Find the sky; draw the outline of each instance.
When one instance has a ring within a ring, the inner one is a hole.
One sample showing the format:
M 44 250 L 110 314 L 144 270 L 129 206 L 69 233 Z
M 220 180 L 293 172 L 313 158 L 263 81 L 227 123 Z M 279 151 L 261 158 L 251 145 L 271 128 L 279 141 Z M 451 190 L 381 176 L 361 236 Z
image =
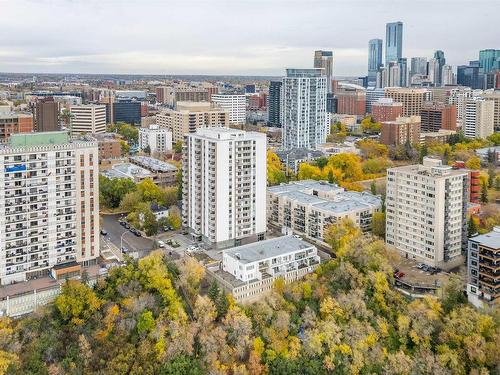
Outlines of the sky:
M 282 75 L 287 67 L 301 68 L 312 67 L 314 50 L 321 49 L 332 50 L 334 55 L 334 76 L 366 75 L 368 40 L 374 38 L 385 39 L 385 22 L 400 21 L 404 22 L 403 57 L 425 56 L 430 58 L 435 50 L 443 49 L 448 64 L 459 65 L 478 58 L 478 50 L 486 48 L 500 48 L 500 30 L 498 26 L 499 0 L 212 0 L 0 0 L 0 72 L 67 73 L 265 75 Z

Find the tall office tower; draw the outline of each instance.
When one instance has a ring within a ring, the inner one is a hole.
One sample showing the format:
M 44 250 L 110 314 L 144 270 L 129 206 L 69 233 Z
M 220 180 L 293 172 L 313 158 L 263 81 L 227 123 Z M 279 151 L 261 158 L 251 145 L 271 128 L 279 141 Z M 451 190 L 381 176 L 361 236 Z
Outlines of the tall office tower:
M 398 64 L 400 77 L 399 85 L 397 86 L 403 87 L 407 87 L 409 82 L 408 77 L 408 69 L 407 58 L 401 58 L 398 60 Z
M 442 71 L 443 67 L 446 63 L 446 58 L 445 60 L 444 52 L 441 50 L 436 50 L 434 54 L 434 59 L 437 60 L 439 68 L 437 72 L 437 84 L 435 85 L 441 86 L 443 81 L 442 76 Z
M 212 103 L 218 105 L 221 109 L 229 111 L 229 122 L 234 125 L 244 125 L 246 122 L 246 96 L 243 94 L 214 94 L 211 98 Z
M 481 78 L 482 76 L 480 73 L 480 65 L 479 61 L 470 61 L 468 65 L 462 65 L 457 67 L 457 84 L 460 85 L 469 87 L 473 89 L 483 89 L 483 82 Z
M 389 67 L 381 67 L 377 73 L 376 89 L 377 88 L 384 88 L 389 86 Z
M 166 86 L 159 86 L 155 88 L 156 97 L 156 101 L 159 103 L 165 103 L 167 98 L 169 88 Z
M 453 67 L 449 65 L 444 65 L 442 68 L 441 72 L 442 82 L 442 86 L 453 85 L 455 84 L 455 76 L 453 71 Z
M 474 97 L 466 100 L 465 107 L 464 136 L 471 138 L 485 138 L 494 133 L 494 108 L 495 104 L 493 101 L 484 99 L 479 97 Z
M 315 51 L 314 58 L 314 68 L 318 68 L 323 69 L 323 73 L 326 77 L 327 85 L 327 93 L 332 93 L 333 67 L 333 55 L 332 51 L 325 51 L 319 50 Z
M 420 132 L 421 120 L 420 116 L 411 116 L 409 117 L 399 117 L 393 121 L 386 121 L 381 123 L 380 143 L 387 145 L 395 145 L 395 146 L 408 144 L 415 145 L 420 143 Z
M 22 112 L 0 111 L 0 142 L 2 142 L 9 138 L 12 134 L 21 133 L 31 133 L 33 130 L 33 115 L 29 113 Z
M 401 72 L 399 64 L 396 62 L 390 62 L 388 66 L 388 87 L 400 87 L 401 77 Z
M 437 59 L 433 58 L 429 60 L 428 65 L 428 71 L 427 73 L 429 81 L 433 86 L 440 86 L 439 78 L 440 76 L 439 70 L 440 72 L 439 62 Z
M 395 102 L 399 102 L 403 104 L 403 116 L 407 117 L 412 116 L 419 116 L 424 100 L 427 90 L 425 89 L 399 88 L 391 87 L 386 87 L 385 90 L 385 97 L 392 98 Z
M 369 41 L 368 52 L 368 86 L 372 87 L 376 85 L 377 73 L 382 65 L 382 46 L 383 42 L 382 39 L 373 39 Z
M 172 132 L 168 129 L 164 128 L 160 128 L 159 125 L 150 125 L 148 128 L 139 128 L 139 149 L 144 150 L 149 147 L 150 153 L 163 153 L 167 152 L 172 151 Z
M 281 97 L 281 93 L 282 81 L 271 81 L 269 86 L 268 107 L 268 122 L 270 126 L 281 127 L 280 110 Z
M 487 307 L 484 305 L 490 305 L 496 303 L 496 299 L 500 297 L 500 276 L 498 272 L 498 266 L 500 263 L 500 227 L 496 226 L 490 232 L 470 238 L 468 242 L 468 254 L 467 263 L 468 279 L 467 288 L 468 300 L 477 307 Z
M 377 102 L 380 98 L 384 98 L 385 96 L 385 90 L 382 88 L 378 88 L 370 87 L 366 89 L 366 113 L 370 114 L 371 112 L 372 114 L 373 108 L 372 110 L 373 103 Z
M 448 98 L 448 103 L 456 106 L 457 110 L 457 127 L 463 130 L 464 126 L 465 112 L 465 106 L 466 100 L 473 97 L 473 92 L 471 88 L 467 87 L 457 87 L 451 89 Z
M 421 111 L 421 132 L 437 132 L 441 129 L 456 131 L 457 129 L 457 113 L 455 105 L 436 102 L 425 102 Z
M 106 105 L 107 111 L 107 115 L 106 119 L 107 123 L 111 123 L 124 122 L 135 125 L 139 125 L 141 123 L 142 111 L 141 101 L 133 99 L 115 99 L 117 100 Z
M 194 237 L 219 248 L 237 246 L 245 242 L 264 238 L 267 224 L 266 217 L 266 190 L 267 178 L 266 155 L 266 135 L 262 133 L 248 132 L 226 128 L 200 128 L 195 133 L 186 135 L 183 147 L 183 223 Z
M 402 49 L 403 27 L 403 22 L 395 22 L 391 23 L 386 23 L 386 44 L 385 65 L 388 66 L 390 62 L 394 61 L 397 62 L 402 56 Z
M 410 75 L 412 76 L 416 74 L 423 75 L 427 75 L 427 58 L 423 57 L 412 57 L 411 60 Z
M 449 269 L 461 264 L 463 260 L 462 253 L 467 240 L 467 229 L 466 225 L 468 196 L 468 172 L 464 170 L 453 170 L 451 166 L 442 165 L 441 160 L 425 157 L 422 165 L 414 165 L 391 168 L 387 172 L 386 207 L 386 242 L 389 246 L 394 247 L 406 258 L 413 259 L 431 266 Z
M 300 148 L 305 148 L 314 149 L 320 144 L 325 143 L 327 134 L 328 126 L 326 114 L 326 77 L 321 74 L 321 69 L 287 69 L 283 82 L 281 102 L 281 113 L 283 145 L 283 149 Z
M 35 122 L 35 128 L 37 132 L 41 132 L 54 131 L 60 130 L 59 117 L 59 103 L 54 101 L 53 97 L 39 98 L 34 108 Z
M 500 69 L 500 49 L 486 49 L 479 52 L 479 57 L 480 73 L 488 73 L 495 69 Z
M 184 140 L 185 133 L 194 133 L 198 128 L 209 127 L 229 127 L 229 112 L 217 106 L 213 105 L 209 102 L 178 102 L 175 110 L 172 109 L 164 110 L 156 115 L 156 124 L 171 131 L 173 143 Z
M 489 100 L 494 102 L 494 126 L 495 132 L 500 132 L 500 90 L 488 90 L 481 94 L 481 97 L 486 100 Z
M 97 142 L 93 140 L 70 140 L 67 133 L 60 131 L 12 135 L 8 144 L 0 149 L 0 169 L 5 172 L 0 175 L 0 195 L 2 199 L 0 207 L 0 245 L 2 252 L 0 259 L 0 284 L 4 285 L 46 275 L 54 267 L 60 268 L 69 263 L 72 267 L 77 266 L 74 262 L 85 265 L 93 264 L 100 255 L 99 236 L 99 204 L 98 149 Z
M 91 134 L 106 133 L 106 106 L 104 105 L 87 104 L 87 105 L 70 106 L 70 111 L 73 117 L 71 119 L 71 131 L 74 133 L 89 133 Z

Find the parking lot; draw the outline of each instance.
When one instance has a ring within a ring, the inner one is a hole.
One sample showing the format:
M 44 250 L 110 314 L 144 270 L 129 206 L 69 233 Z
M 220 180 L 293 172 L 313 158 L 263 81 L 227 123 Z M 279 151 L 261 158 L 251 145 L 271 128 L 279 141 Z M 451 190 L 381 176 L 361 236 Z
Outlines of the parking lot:
M 416 286 L 420 285 L 424 285 L 436 287 L 440 287 L 449 279 L 450 273 L 443 271 L 433 273 L 417 267 L 419 263 L 413 260 L 401 258 L 398 262 L 393 265 L 395 269 L 400 270 L 398 271 L 404 273 L 404 277 L 401 277 L 401 281 L 409 283 Z

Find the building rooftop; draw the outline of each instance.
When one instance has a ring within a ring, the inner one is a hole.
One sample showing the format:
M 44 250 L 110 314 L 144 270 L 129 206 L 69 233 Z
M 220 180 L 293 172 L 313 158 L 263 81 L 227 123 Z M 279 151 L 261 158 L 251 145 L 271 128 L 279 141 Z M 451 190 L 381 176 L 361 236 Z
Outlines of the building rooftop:
M 157 172 L 161 172 L 176 171 L 179 169 L 172 164 L 165 162 L 155 158 L 144 156 L 133 156 L 128 159 L 134 162 L 139 164 L 143 167 L 152 171 Z
M 120 163 L 122 164 L 117 164 L 112 167 L 112 169 L 106 170 L 101 172 L 102 175 L 111 179 L 116 178 L 132 178 L 130 179 L 138 178 L 142 179 L 147 178 L 152 178 L 152 173 L 146 169 L 136 165 L 129 163 Z
M 224 254 L 236 259 L 242 263 L 251 263 L 266 259 L 275 257 L 299 250 L 313 248 L 314 246 L 300 239 L 293 236 L 284 236 L 240 246 L 232 248 L 224 251 Z
M 488 233 L 470 238 L 470 241 L 476 242 L 482 245 L 492 249 L 500 249 L 500 227 L 496 226 L 498 227 L 494 227 L 492 231 Z
M 28 112 L 10 111 L 0 111 L 0 119 L 6 119 L 22 117 L 33 117 L 33 115 L 32 114 Z
M 455 170 L 450 166 L 446 165 L 442 165 L 442 160 L 430 157 L 424 157 L 423 164 L 419 164 L 396 167 L 388 169 L 388 171 L 396 171 L 405 172 L 413 174 L 425 175 L 434 178 L 449 177 L 447 176 L 453 175 L 458 176 L 467 174 L 468 172 L 464 170 Z

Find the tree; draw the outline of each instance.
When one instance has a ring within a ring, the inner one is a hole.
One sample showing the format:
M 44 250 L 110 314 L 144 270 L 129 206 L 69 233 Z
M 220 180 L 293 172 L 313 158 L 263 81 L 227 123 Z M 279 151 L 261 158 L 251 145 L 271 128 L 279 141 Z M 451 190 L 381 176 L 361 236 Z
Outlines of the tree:
M 122 156 L 124 155 L 128 155 L 130 150 L 130 146 L 129 145 L 126 141 L 122 140 L 120 140 L 121 152 Z
M 494 181 L 496 176 L 495 169 L 493 168 L 489 168 L 488 171 L 488 188 L 492 188 L 494 185 Z
M 375 181 L 376 180 L 372 180 L 370 186 L 370 190 L 373 195 L 377 195 L 377 187 Z
M 465 166 L 469 169 L 475 170 L 479 170 L 481 167 L 481 163 L 479 157 L 475 156 L 472 157 L 466 161 Z
M 354 237 L 360 234 L 360 229 L 348 218 L 343 218 L 340 222 L 336 224 L 332 224 L 326 228 L 326 232 L 324 235 L 325 241 L 330 245 L 333 253 L 342 252 L 347 243 Z
M 385 145 L 379 143 L 374 140 L 370 139 L 363 139 L 359 141 L 358 140 L 357 145 L 361 152 L 364 158 L 371 159 L 369 158 L 387 157 L 389 154 L 389 148 Z
M 182 225 L 182 221 L 179 208 L 177 206 L 173 205 L 169 208 L 168 224 L 172 226 L 174 230 L 175 230 L 179 229 Z
M 200 360 L 184 355 L 180 355 L 165 363 L 161 367 L 159 374 L 162 375 L 206 375 L 209 373 L 201 367 Z
M 180 275 L 179 282 L 182 287 L 187 293 L 189 298 L 193 301 L 198 293 L 201 282 L 205 274 L 205 270 L 203 266 L 193 257 L 185 257 L 182 261 L 179 266 Z
M 372 233 L 380 237 L 385 238 L 386 222 L 385 212 L 375 212 L 372 217 L 372 222 L 371 226 L 372 230 Z
M 488 203 L 488 188 L 487 183 L 486 181 L 482 181 L 481 191 L 480 202 L 484 204 Z
M 467 298 L 465 294 L 465 286 L 460 279 L 456 274 L 452 274 L 448 279 L 443 289 L 443 294 L 442 305 L 445 312 L 448 313 L 454 309 L 460 306 L 467 304 Z
M 279 158 L 275 153 L 268 149 L 267 154 L 267 178 L 269 186 L 282 183 L 287 181 L 284 170 L 284 166 Z
M 487 137 L 487 140 L 491 142 L 496 146 L 500 145 L 500 133 L 494 133 Z
M 152 330 L 155 325 L 155 320 L 153 316 L 152 312 L 147 309 L 145 309 L 141 314 L 138 320 L 136 328 L 139 335 L 146 333 Z
M 130 192 L 135 191 L 136 185 L 131 179 L 125 178 L 118 178 L 110 179 L 104 176 L 99 175 L 99 187 L 101 199 L 102 204 L 107 207 L 111 208 L 115 208 L 119 206 L 122 199 L 126 194 Z
M 74 325 L 81 325 L 85 323 L 102 304 L 101 300 L 96 295 L 94 291 L 84 284 L 73 280 L 69 280 L 63 285 L 61 293 L 55 300 L 54 304 L 61 319 L 66 323 L 70 323 Z
M 340 170 L 342 173 L 344 178 L 350 181 L 360 181 L 363 177 L 363 173 L 361 165 L 361 160 L 359 156 L 355 154 L 351 153 L 342 153 L 331 156 L 329 160 L 329 165 L 336 169 Z
M 173 149 L 175 153 L 182 153 L 182 150 L 183 142 L 180 140 L 178 141 L 174 144 Z
M 419 156 L 419 162 L 422 163 L 425 156 L 426 157 L 428 154 L 428 149 L 426 144 L 425 144 L 420 147 Z
M 151 154 L 151 149 L 149 145 L 148 145 L 142 149 L 143 152 L 149 155 Z
M 122 198 L 122 199 L 119 206 L 121 211 L 125 212 L 129 212 L 134 211 L 137 207 L 142 201 L 142 199 L 141 195 L 139 191 L 133 191 L 128 193 Z
M 493 184 L 494 188 L 496 191 L 500 191 L 500 175 L 497 175 L 494 180 Z
M 474 215 L 471 215 L 467 223 L 468 233 L 468 237 L 471 237 L 477 234 L 478 232 L 479 223 L 479 219 Z

